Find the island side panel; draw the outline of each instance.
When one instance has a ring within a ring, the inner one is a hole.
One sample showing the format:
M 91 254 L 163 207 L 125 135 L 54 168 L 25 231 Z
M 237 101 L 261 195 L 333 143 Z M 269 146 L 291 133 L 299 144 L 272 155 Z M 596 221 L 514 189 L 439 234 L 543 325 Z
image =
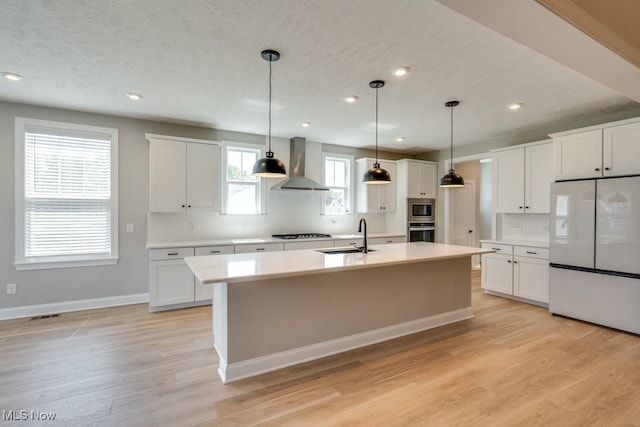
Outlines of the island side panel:
M 226 286 L 226 325 L 214 326 L 214 330 L 222 330 L 226 332 L 224 345 L 216 335 L 216 347 L 226 349 L 226 363 L 231 364 L 370 331 L 470 307 L 471 303 L 470 268 L 470 257 L 411 263 L 281 278 L 230 284 Z

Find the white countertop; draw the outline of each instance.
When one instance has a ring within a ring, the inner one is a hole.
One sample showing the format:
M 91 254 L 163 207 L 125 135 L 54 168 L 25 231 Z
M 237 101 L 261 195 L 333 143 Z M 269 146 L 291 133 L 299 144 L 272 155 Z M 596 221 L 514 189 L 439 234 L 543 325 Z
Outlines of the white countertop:
M 505 244 L 519 246 L 525 246 L 543 248 L 549 248 L 549 241 L 520 240 L 504 240 L 484 239 L 479 242 L 483 243 Z
M 374 251 L 368 253 L 326 254 L 313 249 L 286 251 L 185 257 L 185 261 L 199 280 L 203 283 L 225 282 L 232 283 L 262 279 L 303 275 L 349 269 L 367 268 L 378 266 L 465 257 L 477 254 L 495 252 L 489 249 L 422 242 L 400 243 L 370 246 Z
M 269 237 L 241 238 L 233 239 L 197 240 L 161 242 L 147 242 L 146 248 L 151 249 L 161 249 L 181 247 L 192 247 L 217 246 L 247 244 L 264 243 L 279 243 L 309 241 L 329 241 L 358 238 L 362 240 L 362 234 L 337 234 L 324 238 L 296 239 L 284 239 Z M 388 233 L 378 234 L 368 234 L 368 238 L 387 237 L 392 237 L 405 236 L 402 234 L 392 234 Z

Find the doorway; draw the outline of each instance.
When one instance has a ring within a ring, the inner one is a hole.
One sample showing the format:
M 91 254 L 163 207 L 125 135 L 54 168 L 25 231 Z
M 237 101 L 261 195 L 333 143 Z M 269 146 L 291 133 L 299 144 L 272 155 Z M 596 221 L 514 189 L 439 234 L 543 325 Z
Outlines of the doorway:
M 492 225 L 493 221 L 492 206 L 492 167 L 490 155 L 484 154 L 468 159 L 456 160 L 455 167 L 457 172 L 465 178 L 465 188 L 448 189 L 444 190 L 444 236 L 444 242 L 456 245 L 479 247 L 481 240 L 492 238 Z M 481 256 L 473 256 L 472 261 L 472 269 L 480 269 Z

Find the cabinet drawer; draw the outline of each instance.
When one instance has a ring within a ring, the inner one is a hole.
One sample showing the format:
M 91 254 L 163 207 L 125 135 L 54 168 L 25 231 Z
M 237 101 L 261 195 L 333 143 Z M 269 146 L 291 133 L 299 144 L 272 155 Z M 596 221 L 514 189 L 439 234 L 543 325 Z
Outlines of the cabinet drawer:
M 263 243 L 261 244 L 244 244 L 235 246 L 235 253 L 244 253 L 259 252 L 280 251 L 284 251 L 284 243 Z
M 502 244 L 486 242 L 481 245 L 483 249 L 492 249 L 496 251 L 496 253 L 508 255 L 512 255 L 513 253 L 513 246 L 508 244 Z
M 195 256 L 209 255 L 226 254 L 230 254 L 234 253 L 234 245 L 227 245 L 225 246 L 220 246 L 198 247 L 195 248 Z
M 549 249 L 547 248 L 534 247 L 522 246 L 514 246 L 514 255 L 535 258 L 545 259 L 549 259 Z
M 314 241 L 292 242 L 285 242 L 284 245 L 285 250 L 313 249 L 332 247 L 334 242 L 330 240 L 321 240 L 319 241 Z
M 150 249 L 149 254 L 149 260 L 152 261 L 158 260 L 179 259 L 189 256 L 194 256 L 194 248 L 190 247 L 183 247 L 181 248 L 153 249 Z
M 372 245 L 386 244 L 395 243 L 406 243 L 407 241 L 406 237 L 402 236 L 403 237 L 395 236 L 393 237 L 378 237 L 369 239 L 369 244 Z

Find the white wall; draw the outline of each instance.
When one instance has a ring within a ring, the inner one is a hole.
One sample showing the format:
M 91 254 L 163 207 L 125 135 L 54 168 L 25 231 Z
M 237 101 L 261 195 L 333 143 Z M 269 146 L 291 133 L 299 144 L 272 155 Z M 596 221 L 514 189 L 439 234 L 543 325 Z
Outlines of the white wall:
M 257 217 L 236 217 L 216 215 L 148 215 L 148 144 L 144 133 L 150 133 L 222 141 L 234 141 L 264 145 L 265 136 L 88 113 L 5 102 L 0 102 L 0 195 L 3 201 L 0 206 L 0 319 L 8 310 L 36 305 L 141 295 L 148 293 L 147 219 L 155 225 L 167 224 L 171 227 L 159 228 L 157 239 L 179 237 L 192 238 L 219 238 L 269 235 L 276 232 L 301 232 L 352 233 L 356 231 L 356 221 L 363 215 L 353 215 L 345 217 L 320 217 L 319 195 L 314 193 L 300 194 L 289 194 L 270 192 L 268 214 Z M 14 122 L 15 116 L 117 128 L 119 132 L 119 262 L 112 266 L 23 271 L 16 271 L 14 267 L 14 149 L 15 143 Z M 324 144 L 322 148 L 361 157 L 372 156 L 374 152 Z M 384 232 L 384 220 L 380 214 L 367 215 L 370 232 Z M 279 157 L 278 147 L 285 151 L 289 139 L 275 139 L 274 149 Z M 7 283 L 17 283 L 16 295 L 6 295 Z M 135 224 L 135 232 L 126 234 L 125 229 L 127 223 Z M 400 159 L 398 154 L 382 153 L 381 158 Z M 194 226 L 194 230 L 189 230 L 190 221 Z M 288 164 L 288 154 L 282 158 Z M 307 165 L 307 169 L 319 168 Z

